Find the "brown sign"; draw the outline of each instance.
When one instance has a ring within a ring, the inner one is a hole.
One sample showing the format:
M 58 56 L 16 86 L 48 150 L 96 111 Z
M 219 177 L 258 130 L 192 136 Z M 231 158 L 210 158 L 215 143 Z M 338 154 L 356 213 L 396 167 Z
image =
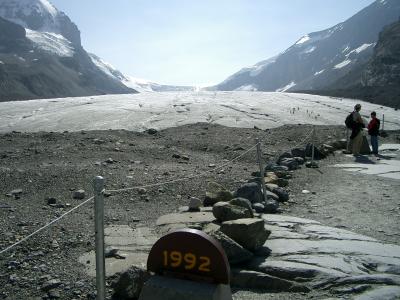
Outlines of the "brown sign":
M 198 281 L 205 281 L 215 283 L 229 284 L 230 280 L 230 270 L 228 261 L 225 253 L 218 241 L 201 231 L 193 229 L 180 229 L 167 234 L 160 238 L 153 246 L 148 257 L 147 266 L 148 270 L 164 276 L 169 276 Z

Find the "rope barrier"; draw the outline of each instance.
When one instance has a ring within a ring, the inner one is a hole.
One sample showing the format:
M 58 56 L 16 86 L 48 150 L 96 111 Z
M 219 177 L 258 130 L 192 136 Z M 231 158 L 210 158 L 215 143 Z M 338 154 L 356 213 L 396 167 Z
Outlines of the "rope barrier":
M 191 176 L 188 177 L 175 179 L 173 180 L 160 183 L 152 184 L 145 185 L 132 187 L 119 189 L 111 190 L 107 190 L 107 192 L 119 192 L 126 191 L 143 188 L 155 187 L 169 184 L 188 180 L 204 176 L 215 171 L 224 167 L 244 156 L 246 154 L 258 146 L 256 144 L 238 156 L 224 164 L 217 166 L 211 170 L 201 173 L 197 175 Z
M 76 206 L 70 210 L 63 214 L 59 217 L 53 220 L 47 224 L 38 229 L 32 233 L 25 237 L 19 241 L 15 243 L 0 251 L 0 255 L 15 247 L 23 242 L 27 240 L 33 236 L 37 234 L 51 225 L 57 222 L 63 218 L 67 215 L 74 211 L 88 202 L 94 199 L 94 197 L 93 196 Z

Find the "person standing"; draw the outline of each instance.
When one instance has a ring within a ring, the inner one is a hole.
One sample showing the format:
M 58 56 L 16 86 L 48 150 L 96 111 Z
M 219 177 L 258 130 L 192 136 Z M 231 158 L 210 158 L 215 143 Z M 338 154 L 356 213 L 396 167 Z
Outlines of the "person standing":
M 362 118 L 360 112 L 361 108 L 361 104 L 356 104 L 354 108 L 353 114 L 353 118 L 352 133 L 350 137 L 351 140 L 352 138 L 352 154 L 356 156 L 360 154 L 360 152 L 363 140 L 363 134 L 362 130 L 365 126 Z
M 368 125 L 368 133 L 370 136 L 370 140 L 372 148 L 372 153 L 376 155 L 378 154 L 378 138 L 380 125 L 380 121 L 377 117 L 376 119 L 376 112 L 374 111 L 372 112 L 371 113 L 371 120 Z

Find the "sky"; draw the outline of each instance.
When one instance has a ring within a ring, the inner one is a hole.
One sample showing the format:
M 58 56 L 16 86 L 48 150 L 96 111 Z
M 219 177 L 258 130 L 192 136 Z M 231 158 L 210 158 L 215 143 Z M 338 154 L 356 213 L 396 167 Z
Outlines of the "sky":
M 64 11 L 80 29 L 84 48 L 88 51 L 94 53 L 127 75 L 138 78 L 143 78 L 159 83 L 177 85 L 206 86 L 217 84 L 244 67 L 250 66 L 276 55 L 288 48 L 304 35 L 308 33 L 326 29 L 349 18 L 363 8 L 371 4 L 374 0 L 151 0 L 50 0 L 58 9 Z

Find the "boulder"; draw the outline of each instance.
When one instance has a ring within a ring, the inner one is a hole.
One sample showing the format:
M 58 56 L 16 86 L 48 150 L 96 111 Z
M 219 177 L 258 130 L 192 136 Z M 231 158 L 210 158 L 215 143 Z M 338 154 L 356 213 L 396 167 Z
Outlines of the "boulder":
M 278 201 L 279 199 L 279 198 L 276 194 L 272 192 L 267 190 L 267 200 L 273 200 Z
M 278 165 L 280 161 L 287 158 L 293 158 L 293 157 L 292 153 L 288 152 L 283 152 L 285 153 L 282 153 L 279 157 L 277 161 L 278 161 Z
M 289 200 L 289 195 L 287 191 L 280 187 L 278 187 L 273 189 L 273 193 L 277 195 L 279 197 L 278 201 L 281 202 L 285 202 Z
M 288 186 L 289 182 L 288 180 L 283 178 L 279 178 L 276 183 L 278 183 L 276 184 L 280 187 L 284 187 Z
M 306 154 L 305 156 L 305 149 L 303 148 L 293 148 L 291 151 L 291 152 L 294 158 L 295 157 L 300 157 L 305 158 Z
M 292 172 L 290 171 L 277 171 L 273 173 L 279 178 L 287 178 L 288 175 L 291 175 Z M 295 158 L 296 160 L 298 159 L 296 158 Z
M 297 169 L 299 165 L 296 159 L 294 158 L 284 158 L 284 159 L 280 161 L 280 166 L 284 166 L 286 167 L 290 170 L 295 170 Z
M 304 158 L 300 157 L 294 157 L 294 158 L 297 162 L 300 166 L 301 165 L 304 164 L 305 160 Z
M 314 151 L 314 159 L 318 159 L 317 160 L 321 159 L 325 159 L 326 157 L 326 155 L 322 153 L 316 145 L 315 144 Z M 311 157 L 312 155 L 312 144 L 307 144 L 306 148 L 305 153 L 307 157 Z
M 275 164 L 277 163 L 270 163 L 272 162 L 268 163 L 267 164 L 265 168 L 265 172 L 272 171 L 272 172 L 281 171 L 288 171 L 289 169 L 288 167 L 281 165 Z
M 253 257 L 253 253 L 252 253 L 244 248 L 232 239 L 222 232 L 218 230 L 214 231 L 207 233 L 211 236 L 218 240 L 225 252 L 227 256 L 229 263 L 233 265 L 242 263 L 248 261 Z
M 207 185 L 206 195 L 203 204 L 205 206 L 211 206 L 218 202 L 223 201 L 228 201 L 232 199 L 233 197 L 232 193 L 225 188 L 221 185 L 217 183 L 213 182 L 209 182 Z
M 251 203 L 259 203 L 263 201 L 264 199 L 260 186 L 256 183 L 255 182 L 251 183 L 247 183 L 241 186 L 235 193 L 235 197 L 248 199 Z
M 273 199 L 270 199 L 266 201 L 264 205 L 264 213 L 276 213 L 278 211 L 279 205 L 278 201 Z
M 272 192 L 275 188 L 278 188 L 278 185 L 276 184 L 266 184 L 266 188 L 267 190 Z
M 247 208 L 241 207 L 242 206 L 233 205 L 227 202 L 218 202 L 213 206 L 213 210 L 212 211 L 215 218 L 220 222 L 228 221 L 233 220 L 244 218 L 251 218 L 253 215 L 252 211 Z
M 254 210 L 258 213 L 264 213 L 265 208 L 264 204 L 260 203 L 255 203 L 252 205 Z
M 252 208 L 251 202 L 247 199 L 243 198 L 235 198 L 231 200 L 227 203 L 249 209 L 251 213 L 252 216 L 250 217 L 253 217 Z
M 189 203 L 189 211 L 200 211 L 201 204 L 202 204 L 200 199 L 193 197 L 191 197 Z
M 260 219 L 250 218 L 245 219 L 241 219 L 230 221 L 223 222 L 220 229 L 222 232 L 245 248 L 251 251 L 255 251 L 264 245 L 264 244 L 271 232 L 265 229 L 264 224 L 264 220 Z
M 278 176 L 273 172 L 267 172 L 267 174 L 265 178 L 264 176 L 265 183 L 271 183 L 276 184 L 277 180 L 278 180 Z
M 111 283 L 111 287 L 113 288 L 114 292 L 113 298 L 116 299 L 126 300 L 137 299 L 139 298 L 142 288 L 145 282 L 150 278 L 150 274 L 145 270 L 142 269 L 135 266 L 131 266 L 127 271 L 121 273 L 117 273 Z

